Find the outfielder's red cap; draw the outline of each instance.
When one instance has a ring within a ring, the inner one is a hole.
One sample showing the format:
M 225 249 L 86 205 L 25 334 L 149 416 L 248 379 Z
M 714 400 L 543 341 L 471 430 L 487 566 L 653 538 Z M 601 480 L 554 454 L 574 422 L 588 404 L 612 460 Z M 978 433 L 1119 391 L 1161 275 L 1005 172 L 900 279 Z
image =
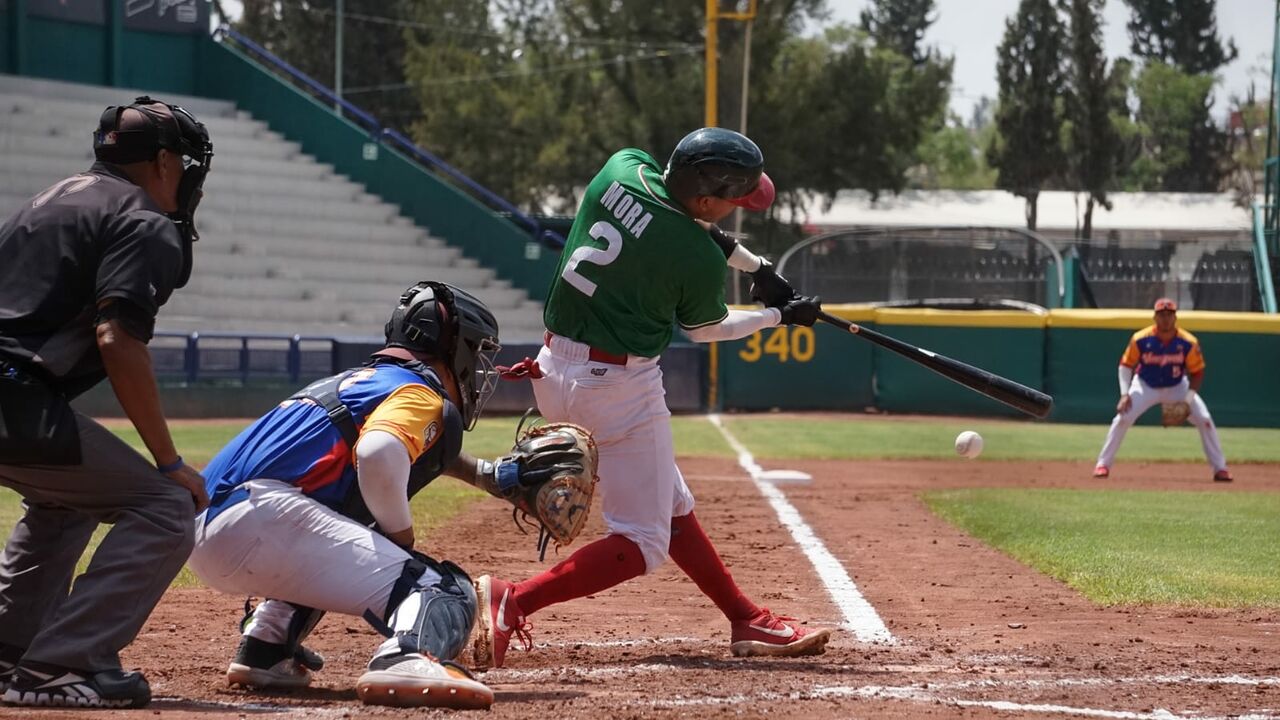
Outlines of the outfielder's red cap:
M 1154 306 L 1154 311 L 1177 311 L 1177 304 L 1173 299 L 1167 298 L 1160 298 L 1155 301 Z
M 751 211 L 762 211 L 770 207 L 775 198 L 775 186 L 767 174 L 762 172 L 758 183 L 753 191 L 740 197 L 727 199 L 730 203 Z

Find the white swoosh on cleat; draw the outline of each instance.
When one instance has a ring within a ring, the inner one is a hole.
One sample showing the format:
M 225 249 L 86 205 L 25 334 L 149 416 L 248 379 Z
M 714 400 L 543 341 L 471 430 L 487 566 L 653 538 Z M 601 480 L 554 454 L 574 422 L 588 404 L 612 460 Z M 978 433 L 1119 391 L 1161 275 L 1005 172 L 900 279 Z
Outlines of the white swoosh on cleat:
M 776 637 L 785 639 L 793 637 L 796 633 L 795 629 L 788 625 L 784 625 L 783 629 L 778 630 L 754 625 L 749 625 L 750 628 Z
M 498 630 L 503 633 L 510 632 L 512 628 L 506 625 L 505 620 L 505 608 L 510 592 L 510 588 L 506 588 L 500 602 L 497 615 L 498 615 L 496 625 Z

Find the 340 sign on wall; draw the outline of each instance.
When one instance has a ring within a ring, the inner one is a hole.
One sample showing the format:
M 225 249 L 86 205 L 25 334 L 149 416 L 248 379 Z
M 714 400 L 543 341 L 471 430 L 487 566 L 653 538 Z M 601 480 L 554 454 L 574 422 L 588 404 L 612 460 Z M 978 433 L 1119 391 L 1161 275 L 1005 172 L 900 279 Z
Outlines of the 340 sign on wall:
M 781 363 L 792 361 L 803 363 L 811 361 L 816 351 L 816 340 L 813 328 L 800 326 L 781 326 L 756 333 L 745 339 L 745 345 L 738 353 L 738 357 L 745 362 L 752 363 L 758 362 L 766 356 L 773 356 Z

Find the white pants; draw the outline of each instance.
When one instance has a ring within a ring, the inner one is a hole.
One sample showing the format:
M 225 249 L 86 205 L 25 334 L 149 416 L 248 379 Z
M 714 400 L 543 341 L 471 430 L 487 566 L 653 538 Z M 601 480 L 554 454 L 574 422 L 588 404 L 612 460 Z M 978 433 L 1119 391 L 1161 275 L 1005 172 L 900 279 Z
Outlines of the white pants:
M 1156 404 L 1173 403 L 1186 400 L 1189 392 L 1189 381 L 1184 377 L 1180 384 L 1162 388 L 1152 388 L 1135 375 L 1132 381 L 1129 392 L 1131 404 L 1127 412 L 1115 415 L 1097 462 L 1098 465 L 1110 467 L 1127 431 L 1142 414 Z M 1207 406 L 1196 392 L 1189 401 L 1190 409 L 1189 420 L 1199 431 L 1204 454 L 1215 472 L 1228 468 Z
M 260 605 L 246 634 L 267 642 L 282 643 L 294 610 L 286 602 L 362 618 L 367 609 L 380 619 L 387 618 L 389 596 L 410 556 L 387 538 L 305 496 L 299 488 L 277 480 L 261 479 L 248 481 L 249 498 L 222 512 L 206 525 L 203 512 L 196 520 L 196 544 L 187 564 L 205 584 L 224 593 L 271 598 Z M 439 580 L 438 575 L 429 568 L 421 579 L 424 584 Z
M 569 421 L 583 426 L 592 432 L 599 450 L 599 491 L 608 533 L 621 535 L 637 543 L 645 559 L 647 573 L 657 569 L 668 557 L 672 518 L 688 514 L 694 510 L 694 500 L 675 462 L 674 448 L 661 371 L 657 359 L 630 357 L 626 367 L 588 360 L 588 346 L 554 335 L 550 347 L 542 348 L 537 361 L 546 377 L 534 381 L 533 388 L 540 413 L 549 421 Z

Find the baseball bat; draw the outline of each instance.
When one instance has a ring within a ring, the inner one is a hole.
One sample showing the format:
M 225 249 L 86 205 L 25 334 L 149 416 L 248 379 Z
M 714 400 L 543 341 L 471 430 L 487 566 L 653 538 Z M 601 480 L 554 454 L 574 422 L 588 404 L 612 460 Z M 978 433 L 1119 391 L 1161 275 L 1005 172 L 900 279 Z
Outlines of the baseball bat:
M 975 391 L 1038 418 L 1045 418 L 1052 409 L 1053 397 L 1001 376 L 896 339 L 825 312 L 819 312 L 819 319 L 879 345 Z

